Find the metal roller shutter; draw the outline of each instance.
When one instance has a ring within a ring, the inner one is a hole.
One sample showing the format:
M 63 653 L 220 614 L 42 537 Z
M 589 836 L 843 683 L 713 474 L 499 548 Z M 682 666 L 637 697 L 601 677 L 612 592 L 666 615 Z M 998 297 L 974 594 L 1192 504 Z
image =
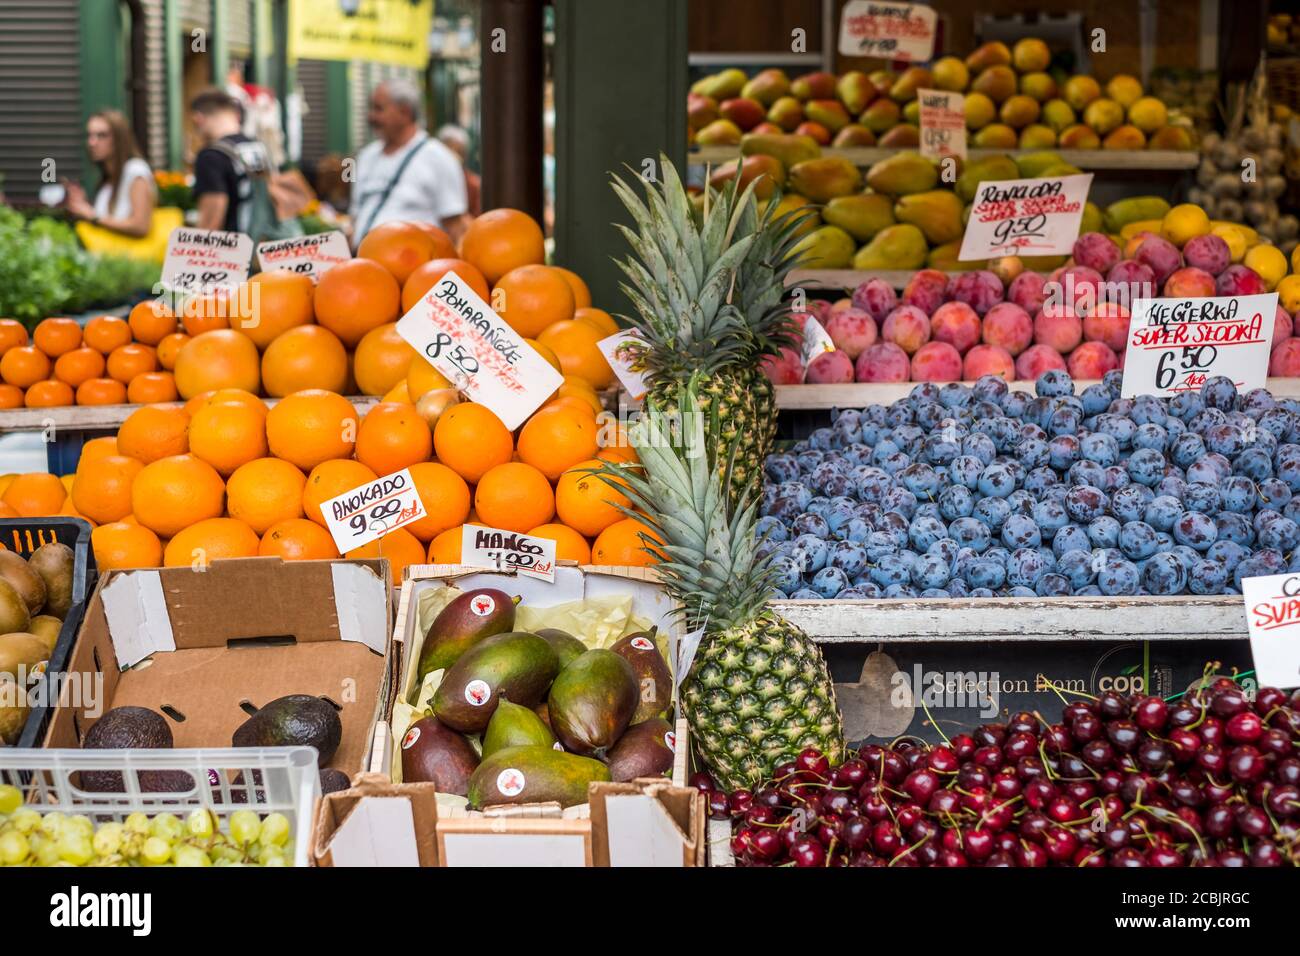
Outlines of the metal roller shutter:
M 323 60 L 301 60 L 298 64 L 297 78 L 307 107 L 302 126 L 302 166 L 310 169 L 328 150 L 327 64 Z
M 229 36 L 228 46 L 231 57 L 246 59 L 252 54 L 253 14 L 251 0 L 227 0 L 227 21 Z

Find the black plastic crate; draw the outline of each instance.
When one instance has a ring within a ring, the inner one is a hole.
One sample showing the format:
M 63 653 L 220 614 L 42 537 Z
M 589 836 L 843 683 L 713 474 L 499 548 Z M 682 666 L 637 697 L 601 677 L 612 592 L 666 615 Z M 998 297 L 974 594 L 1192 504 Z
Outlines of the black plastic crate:
M 84 610 L 95 584 L 96 570 L 91 541 L 91 528 L 85 520 L 69 517 L 49 517 L 45 518 L 0 519 L 0 541 L 7 549 L 27 558 L 43 544 L 56 541 L 71 547 L 74 553 L 72 603 L 39 684 L 41 705 L 32 708 L 17 743 L 18 747 L 38 747 L 56 700 L 52 699 L 50 676 L 64 671 L 83 618 Z

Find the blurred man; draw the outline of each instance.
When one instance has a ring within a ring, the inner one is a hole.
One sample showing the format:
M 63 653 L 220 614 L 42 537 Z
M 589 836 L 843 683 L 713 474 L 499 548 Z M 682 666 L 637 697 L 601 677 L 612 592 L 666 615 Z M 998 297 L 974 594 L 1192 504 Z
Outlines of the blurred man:
M 468 167 L 469 137 L 464 129 L 454 124 L 446 124 L 437 130 L 437 138 L 455 153 L 462 167 L 465 178 L 469 213 L 472 217 L 481 214 L 481 177 Z
M 353 245 L 358 245 L 368 231 L 382 223 L 396 220 L 426 222 L 441 226 L 455 242 L 468 226 L 468 206 L 465 178 L 455 154 L 423 129 L 420 120 L 420 91 L 412 84 L 390 79 L 376 88 L 371 98 L 368 121 L 378 138 L 358 152 L 352 197 Z

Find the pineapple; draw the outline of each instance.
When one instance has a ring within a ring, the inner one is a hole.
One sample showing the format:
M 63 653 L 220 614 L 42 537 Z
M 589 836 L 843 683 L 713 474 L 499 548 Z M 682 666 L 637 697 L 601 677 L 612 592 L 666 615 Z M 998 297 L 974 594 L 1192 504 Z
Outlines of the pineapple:
M 769 777 L 774 767 L 812 745 L 837 763 L 844 753 L 843 727 L 830 676 L 820 649 L 809 637 L 766 607 L 772 587 L 771 561 L 756 554 L 757 481 L 747 486 L 734 509 L 728 505 L 727 476 L 705 450 L 704 427 L 718 429 L 716 413 L 705 413 L 694 392 L 699 382 L 694 378 L 675 404 L 689 412 L 681 419 L 670 419 L 657 408 L 650 408 L 630 428 L 643 470 L 607 466 L 605 473 L 625 490 L 661 543 L 645 542 L 664 558 L 655 566 L 666 587 L 682 607 L 688 632 L 704 629 L 701 642 L 680 690 L 683 708 L 705 764 L 725 788 L 751 787 Z

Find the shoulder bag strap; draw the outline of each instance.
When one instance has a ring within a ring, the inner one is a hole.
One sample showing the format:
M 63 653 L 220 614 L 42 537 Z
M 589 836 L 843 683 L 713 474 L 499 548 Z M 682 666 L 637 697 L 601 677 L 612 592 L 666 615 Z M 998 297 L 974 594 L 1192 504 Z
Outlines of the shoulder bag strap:
M 365 230 L 354 229 L 354 235 L 363 238 L 376 218 L 387 202 L 396 186 L 400 181 L 410 163 L 429 141 L 428 136 L 426 139 L 410 150 L 402 160 L 380 197 L 368 219 Z

